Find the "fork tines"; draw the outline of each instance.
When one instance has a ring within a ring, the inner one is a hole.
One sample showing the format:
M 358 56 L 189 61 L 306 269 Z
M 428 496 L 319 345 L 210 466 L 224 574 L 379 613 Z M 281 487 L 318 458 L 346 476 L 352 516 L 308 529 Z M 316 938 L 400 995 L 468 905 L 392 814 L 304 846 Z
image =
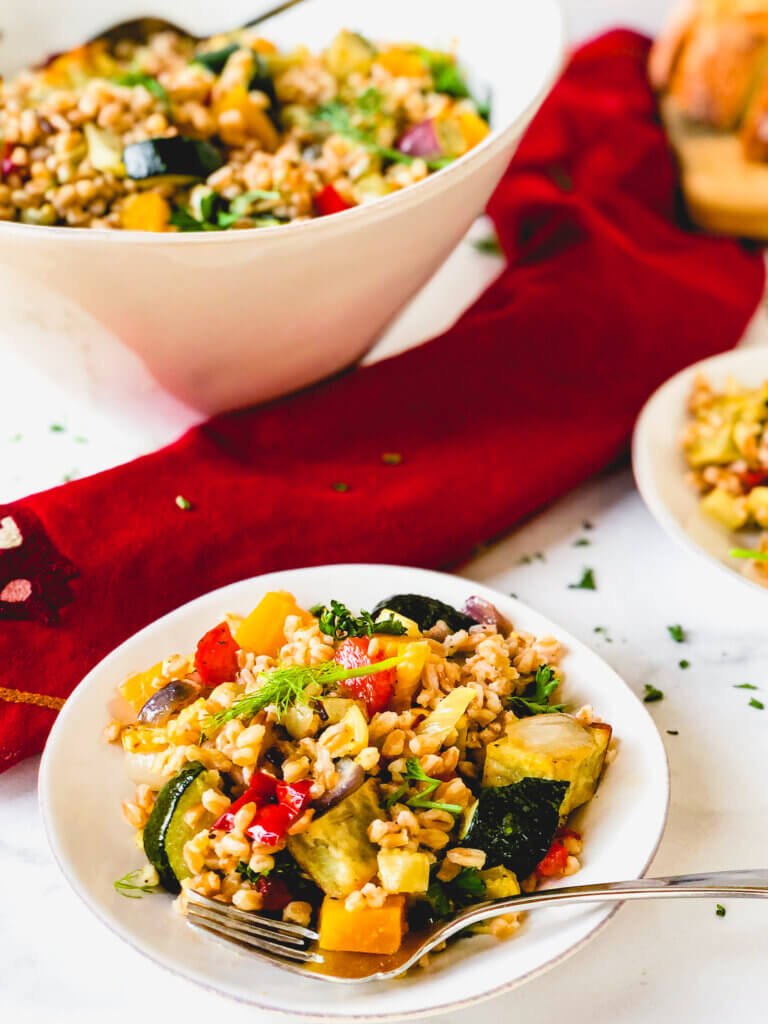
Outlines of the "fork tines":
M 322 956 L 308 950 L 309 944 L 318 938 L 317 932 L 297 924 L 275 920 L 239 910 L 233 906 L 210 899 L 192 890 L 186 890 L 187 918 L 192 925 L 205 929 L 225 938 L 241 943 L 273 957 L 303 962 L 323 962 Z

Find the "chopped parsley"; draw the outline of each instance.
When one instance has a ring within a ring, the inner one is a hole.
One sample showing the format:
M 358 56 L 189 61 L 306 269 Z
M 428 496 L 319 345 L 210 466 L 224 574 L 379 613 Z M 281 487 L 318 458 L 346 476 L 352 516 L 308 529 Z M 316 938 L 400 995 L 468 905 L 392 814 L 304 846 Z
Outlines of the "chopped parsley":
M 412 757 L 406 761 L 406 767 L 403 776 L 406 781 L 402 782 L 389 796 L 385 802 L 387 809 L 396 803 L 410 790 L 409 781 L 422 782 L 426 784 L 422 789 L 414 793 L 406 799 L 406 804 L 410 807 L 418 809 L 430 809 L 443 810 L 455 815 L 461 814 L 462 808 L 458 805 L 432 801 L 428 799 L 441 784 L 442 780 L 433 778 L 427 775 L 416 758 Z
M 720 904 L 716 904 L 716 915 L 721 918 L 726 916 L 726 908 Z
M 21 432 L 17 432 L 17 433 L 12 436 L 11 435 L 10 441 L 15 442 L 21 441 L 23 436 Z
M 73 438 L 75 443 L 82 444 L 88 443 L 88 438 L 82 435 L 78 435 Z
M 464 867 L 452 881 L 451 886 L 454 890 L 458 890 L 462 897 L 466 897 L 468 902 L 478 902 L 485 896 L 486 890 L 485 883 L 481 877 L 477 868 L 471 867 Z
M 332 489 L 338 492 L 345 492 L 349 490 L 349 485 L 344 482 L 336 482 L 332 484 Z
M 645 684 L 645 693 L 643 699 L 644 703 L 649 703 L 659 701 L 664 698 L 664 694 L 661 690 L 650 684 Z
M 403 458 L 401 454 L 396 452 L 384 452 L 381 456 L 381 461 L 388 465 L 397 465 L 401 463 Z
M 50 432 L 57 433 L 65 432 L 66 429 L 64 425 L 57 423 L 52 423 L 49 428 Z
M 578 547 L 583 547 L 591 545 L 591 540 L 588 538 L 579 538 L 573 542 L 571 546 Z
M 756 709 L 763 710 L 765 706 L 763 702 L 755 698 L 751 698 L 749 702 L 749 706 Z
M 581 578 L 577 583 L 568 584 L 568 589 L 574 589 L 597 590 L 594 575 L 594 570 L 591 568 L 585 568 Z
M 549 665 L 542 665 L 537 669 L 533 683 L 521 696 L 512 696 L 508 702 L 508 707 L 519 717 L 526 717 L 534 715 L 560 712 L 564 709 L 564 704 L 551 704 L 549 698 L 559 684 L 560 680 Z
M 682 669 L 686 669 L 690 666 L 690 662 L 686 659 L 681 659 L 679 662 L 679 667 Z
M 749 683 L 744 683 L 740 684 L 735 684 L 734 688 L 749 690 L 755 690 L 760 689 L 756 685 Z
M 594 529 L 594 526 L 592 522 L 588 520 L 584 520 L 582 523 L 582 528 L 585 530 L 590 530 Z
M 265 872 L 258 873 L 252 870 L 247 863 L 243 861 L 239 861 L 235 870 L 241 877 L 252 884 L 256 884 L 258 882 L 259 878 L 269 873 Z
M 403 635 L 406 631 L 404 624 L 392 617 L 375 622 L 369 612 L 361 611 L 359 616 L 355 616 L 343 603 L 332 599 L 329 606 L 317 605 L 310 609 L 312 615 L 318 618 L 321 631 L 324 635 L 339 639 L 347 637 L 358 637 L 371 636 L 374 632 L 391 635 Z
M 192 507 L 192 503 L 186 498 L 180 494 L 175 497 L 175 503 L 178 508 L 182 510 L 190 510 Z
M 670 729 L 666 730 L 667 734 L 671 736 L 675 736 L 679 735 L 679 731 L 675 729 Z
M 682 626 L 678 624 L 679 625 L 673 625 L 667 626 L 668 633 L 673 640 L 678 643 L 683 643 L 686 639 L 684 631 Z
M 601 626 L 596 626 L 593 630 L 594 633 L 601 634 L 606 643 L 612 643 L 613 639 L 608 633 L 607 627 Z
M 475 249 L 482 254 L 500 256 L 504 255 L 499 239 L 496 235 L 489 235 L 475 240 L 471 243 Z

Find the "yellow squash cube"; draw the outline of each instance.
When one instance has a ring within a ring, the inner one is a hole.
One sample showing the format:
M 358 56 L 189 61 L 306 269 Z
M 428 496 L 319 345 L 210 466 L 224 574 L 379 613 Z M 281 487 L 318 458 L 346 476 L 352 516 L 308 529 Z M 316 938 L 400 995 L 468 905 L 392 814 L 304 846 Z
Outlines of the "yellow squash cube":
M 323 902 L 320 913 L 318 946 L 324 950 L 389 955 L 398 951 L 407 927 L 406 918 L 406 904 L 404 895 L 389 895 L 382 907 L 374 908 L 365 904 L 352 910 L 346 908 L 345 901 L 326 897 Z

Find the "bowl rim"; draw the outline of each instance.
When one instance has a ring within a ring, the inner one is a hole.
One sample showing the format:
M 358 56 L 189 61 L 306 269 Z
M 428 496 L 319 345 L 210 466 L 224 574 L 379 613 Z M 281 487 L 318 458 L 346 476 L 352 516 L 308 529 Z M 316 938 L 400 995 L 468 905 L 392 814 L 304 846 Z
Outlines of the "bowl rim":
M 30 225 L 12 221 L 0 221 L 0 239 L 9 240 L 16 236 L 43 241 L 55 237 L 84 244 L 138 244 L 156 246 L 199 246 L 220 244 L 226 239 L 228 243 L 243 244 L 259 239 L 262 245 L 277 237 L 290 240 L 300 232 L 307 234 L 311 229 L 318 236 L 332 234 L 353 226 L 365 218 L 373 222 L 398 211 L 404 211 L 466 177 L 477 167 L 499 153 L 507 144 L 521 122 L 526 127 L 549 91 L 564 64 L 566 31 L 564 13 L 558 0 L 539 0 L 548 6 L 555 24 L 549 63 L 542 71 L 537 87 L 529 102 L 501 127 L 493 129 L 479 144 L 447 166 L 392 194 L 332 215 L 252 230 L 228 232 L 153 232 L 59 226 Z

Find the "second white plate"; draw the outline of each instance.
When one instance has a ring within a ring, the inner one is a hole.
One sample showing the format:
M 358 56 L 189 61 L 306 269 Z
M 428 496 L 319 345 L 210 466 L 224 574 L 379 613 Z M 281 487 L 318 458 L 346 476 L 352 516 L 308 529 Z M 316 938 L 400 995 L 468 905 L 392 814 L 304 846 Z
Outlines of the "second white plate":
M 398 1019 L 454 1009 L 510 988 L 559 962 L 597 932 L 615 912 L 615 906 L 559 908 L 531 913 L 518 934 L 506 943 L 481 935 L 456 942 L 425 969 L 419 969 L 393 983 L 339 986 L 294 976 L 190 928 L 171 908 L 171 898 L 159 894 L 140 900 L 125 899 L 115 892 L 112 882 L 141 862 L 120 814 L 120 802 L 133 793 L 119 750 L 100 740 L 109 701 L 121 678 L 174 652 L 186 650 L 227 611 L 246 613 L 267 590 L 289 589 L 305 607 L 337 597 L 353 608 L 368 608 L 393 593 L 415 592 L 430 595 L 459 606 L 474 593 L 491 601 L 522 630 L 554 635 L 564 644 L 564 700 L 573 708 L 590 702 L 602 718 L 612 724 L 619 746 L 618 756 L 606 771 L 595 799 L 578 816 L 586 844 L 578 880 L 585 883 L 633 878 L 644 874 L 662 836 L 668 804 L 668 769 L 661 739 L 646 709 L 617 674 L 593 652 L 541 615 L 509 597 L 467 580 L 417 569 L 375 565 L 336 565 L 274 573 L 240 582 L 208 594 L 176 610 L 130 638 L 93 669 L 68 700 L 49 737 L 40 770 L 41 809 L 52 851 L 69 883 L 99 919 L 138 951 L 190 980 L 266 1010 L 287 1012 L 294 1019 Z
M 680 445 L 680 438 L 687 419 L 687 401 L 693 379 L 699 372 L 708 377 L 715 388 L 720 388 L 730 376 L 747 386 L 757 386 L 768 378 L 768 347 L 759 346 L 728 352 L 693 364 L 669 379 L 647 401 L 636 423 L 632 444 L 632 463 L 636 483 L 644 502 L 655 519 L 670 536 L 689 550 L 751 587 L 766 593 L 766 588 L 742 574 L 746 564 L 728 556 L 732 547 L 754 547 L 758 534 L 730 532 L 700 511 L 698 494 L 685 481 L 687 466 Z

